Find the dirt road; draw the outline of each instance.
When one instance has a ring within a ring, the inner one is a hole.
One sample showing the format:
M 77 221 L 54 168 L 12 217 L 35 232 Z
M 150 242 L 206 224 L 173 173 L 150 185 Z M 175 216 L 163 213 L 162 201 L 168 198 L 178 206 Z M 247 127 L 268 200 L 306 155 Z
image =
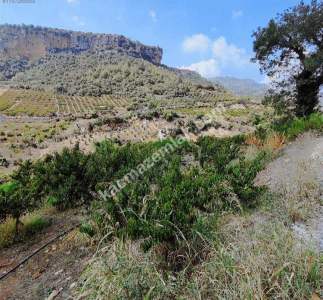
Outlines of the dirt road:
M 310 242 L 314 242 L 320 251 L 323 251 L 323 176 L 323 136 L 318 136 L 312 133 L 306 133 L 293 142 L 284 149 L 282 156 L 270 163 L 265 170 L 258 174 L 257 183 L 267 185 L 271 191 L 278 192 L 282 189 L 288 189 L 289 193 L 293 193 L 299 190 L 298 187 L 303 182 L 313 182 L 319 186 L 320 199 L 321 205 L 316 210 L 313 216 L 304 222 L 295 222 L 294 229 L 297 234 Z

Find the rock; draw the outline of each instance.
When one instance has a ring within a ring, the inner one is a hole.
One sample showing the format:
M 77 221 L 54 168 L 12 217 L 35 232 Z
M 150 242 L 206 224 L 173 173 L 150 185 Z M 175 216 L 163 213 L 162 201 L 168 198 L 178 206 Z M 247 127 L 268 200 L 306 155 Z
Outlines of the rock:
M 70 286 L 69 288 L 72 289 L 76 287 L 77 283 L 75 282 L 73 282 Z
M 60 293 L 63 289 L 64 288 L 61 288 L 57 290 L 53 290 L 53 291 L 50 295 L 46 300 L 52 300 L 56 298 Z
M 63 269 L 62 269 L 58 271 L 53 275 L 57 276 L 63 272 Z
M 9 71 L 2 74 L 8 79 L 12 78 L 16 73 L 22 71 L 28 67 L 29 61 L 34 61 L 40 58 L 40 63 L 47 54 L 67 53 L 74 54 L 79 54 L 83 52 L 106 50 L 113 50 L 134 57 L 143 59 L 155 64 L 160 64 L 163 53 L 162 49 L 158 47 L 148 46 L 129 39 L 121 35 L 109 34 L 97 34 L 57 29 L 39 27 L 22 25 L 0 25 L 0 59 L 8 61 L 8 65 L 4 69 Z

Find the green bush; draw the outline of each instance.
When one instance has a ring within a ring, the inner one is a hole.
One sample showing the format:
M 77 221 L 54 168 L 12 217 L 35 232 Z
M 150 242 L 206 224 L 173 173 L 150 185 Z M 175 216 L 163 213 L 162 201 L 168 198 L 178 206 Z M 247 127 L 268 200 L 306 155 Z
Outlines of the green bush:
M 239 152 L 243 141 L 242 137 L 220 139 L 207 137 L 199 140 L 197 149 L 191 143 L 169 155 L 166 160 L 150 169 L 142 176 L 127 185 L 114 196 L 107 194 L 93 205 L 94 217 L 101 231 L 106 230 L 114 233 L 118 236 L 127 236 L 134 239 L 144 238 L 146 250 L 155 243 L 165 242 L 178 248 L 185 239 L 191 239 L 199 219 L 206 214 L 218 214 L 226 210 L 235 210 L 253 206 L 262 189 L 253 186 L 253 180 L 265 161 L 265 155 L 260 155 L 253 161 L 246 161 L 240 157 Z M 124 157 L 132 157 L 130 161 L 122 160 L 121 172 L 116 168 L 114 180 L 121 178 L 129 169 L 131 160 L 140 163 L 140 155 L 136 157 L 133 145 L 128 147 L 122 146 L 119 151 L 129 153 Z M 202 167 L 193 167 L 183 168 L 181 156 L 186 153 L 200 160 Z M 147 143 L 145 147 L 157 149 L 163 145 L 159 143 Z
M 37 179 L 34 178 L 33 167 L 32 163 L 29 161 L 27 161 L 21 165 L 18 170 L 13 173 L 12 177 L 12 181 L 4 184 L 0 186 L 0 219 L 4 219 L 9 216 L 15 219 L 16 227 L 16 234 L 18 234 L 18 228 L 21 223 L 20 218 L 23 214 L 36 208 L 39 204 L 37 201 L 37 195 L 39 191 L 39 187 L 37 183 Z
M 240 147 L 244 141 L 244 136 L 238 136 L 227 138 L 217 138 L 211 137 L 205 136 L 207 137 L 200 137 L 196 144 L 200 147 L 198 154 L 198 158 L 201 165 L 203 168 L 207 164 L 212 164 L 212 166 L 216 168 L 218 172 L 223 172 L 223 171 L 229 162 L 238 157 L 240 149 Z
M 310 115 L 310 116 L 302 118 L 298 118 L 290 119 L 282 123 L 282 122 L 273 125 L 273 130 L 284 134 L 287 138 L 292 139 L 296 137 L 298 135 L 306 131 L 311 130 L 323 131 L 323 114 L 321 113 L 314 113 Z
M 127 178 L 126 185 L 112 196 L 108 193 L 93 205 L 93 215 L 100 232 L 107 230 L 118 236 L 128 236 L 133 239 L 144 238 L 147 249 L 154 244 L 164 242 L 179 248 L 184 239 L 192 239 L 199 221 L 205 215 L 216 215 L 226 210 L 237 210 L 254 205 L 261 189 L 254 187 L 253 181 L 258 171 L 262 168 L 266 158 L 265 154 L 258 155 L 254 161 L 246 161 L 241 157 L 240 149 L 244 141 L 242 136 L 222 139 L 207 137 L 200 138 L 197 143 L 182 142 L 179 147 L 173 147 L 142 173 L 138 173 L 134 178 L 126 177 L 141 164 L 175 143 L 172 139 L 154 142 L 128 144 L 121 146 L 107 140 L 97 144 L 94 153 L 84 154 L 77 147 L 71 150 L 64 149 L 61 154 L 57 153 L 33 164 L 29 164 L 27 169 L 21 167 L 18 173 L 25 176 L 14 177 L 18 185 L 13 191 L 19 191 L 19 197 L 15 196 L 18 215 L 34 207 L 32 203 L 22 201 L 32 195 L 36 195 L 33 199 L 41 203 L 42 199 L 61 210 L 90 202 L 93 198 L 94 192 L 108 190 L 123 178 Z M 83 232 L 92 232 L 86 225 Z M 5 186 L 1 188 L 5 190 L 11 186 Z M 7 212 L 15 217 L 14 212 Z M 22 198 L 22 193 L 28 197 Z
M 76 147 L 71 150 L 65 149 L 59 154 L 57 153 L 51 156 L 47 156 L 44 161 L 39 161 L 35 166 L 36 177 L 39 178 L 42 184 L 42 191 L 37 197 L 45 196 L 49 197 L 51 204 L 61 210 L 78 206 L 79 205 L 88 202 L 91 197 L 89 187 L 89 179 L 86 175 L 86 168 L 88 157 Z

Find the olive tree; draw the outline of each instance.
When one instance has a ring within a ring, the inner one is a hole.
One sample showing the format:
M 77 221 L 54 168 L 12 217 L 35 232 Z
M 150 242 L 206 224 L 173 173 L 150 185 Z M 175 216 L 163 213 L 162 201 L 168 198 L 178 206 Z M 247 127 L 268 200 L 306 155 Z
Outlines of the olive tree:
M 291 105 L 297 116 L 305 116 L 313 112 L 318 104 L 320 87 L 323 83 L 323 2 L 314 0 L 307 4 L 302 2 L 298 5 L 285 11 L 277 16 L 275 19 L 271 19 L 266 27 L 257 29 L 253 34 L 255 56 L 252 61 L 259 63 L 262 71 L 276 82 L 276 92 L 286 97 L 273 97 L 273 99 L 279 99 L 279 101 L 284 101 Z
M 8 215 L 15 219 L 15 223 L 16 235 L 18 234 L 19 225 L 23 225 L 20 220 L 21 216 L 27 212 L 33 210 L 37 205 L 37 199 L 38 187 L 37 181 L 33 177 L 33 167 L 31 161 L 25 161 L 19 168 L 12 176 L 12 180 L 9 182 L 0 186 L 0 219 L 5 219 Z

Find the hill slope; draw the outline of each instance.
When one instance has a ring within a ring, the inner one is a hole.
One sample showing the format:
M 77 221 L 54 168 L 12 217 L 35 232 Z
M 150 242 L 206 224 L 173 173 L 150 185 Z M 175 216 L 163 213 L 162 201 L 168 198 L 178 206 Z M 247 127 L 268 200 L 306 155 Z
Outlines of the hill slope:
M 76 55 L 85 52 L 107 50 L 115 50 L 133 57 L 142 58 L 156 64 L 160 64 L 163 52 L 161 48 L 157 47 L 143 45 L 137 41 L 133 41 L 121 35 L 105 34 L 97 34 L 56 29 L 22 25 L 0 25 L 0 62 L 2 62 L 0 69 L 7 80 L 15 74 L 15 71 L 20 71 L 30 63 L 39 59 L 49 54 L 62 53 L 67 53 Z M 12 68 L 12 72 L 2 72 L 10 65 Z
M 4 81 L 11 86 L 45 90 L 63 94 L 85 96 L 115 95 L 135 99 L 151 100 L 176 99 L 194 100 L 195 103 L 231 99 L 235 98 L 219 85 L 210 83 L 195 73 L 187 74 L 160 64 L 162 57 L 162 48 L 146 46 L 138 42 L 134 42 L 122 36 L 102 34 L 83 33 L 56 29 L 52 29 L 29 26 L 18 26 L 6 25 L 0 27 L 0 72 Z
M 216 77 L 209 80 L 213 82 L 221 85 L 233 93 L 238 96 L 249 97 L 256 99 L 262 99 L 268 87 L 264 84 L 259 83 L 251 79 L 241 79 L 233 77 Z

